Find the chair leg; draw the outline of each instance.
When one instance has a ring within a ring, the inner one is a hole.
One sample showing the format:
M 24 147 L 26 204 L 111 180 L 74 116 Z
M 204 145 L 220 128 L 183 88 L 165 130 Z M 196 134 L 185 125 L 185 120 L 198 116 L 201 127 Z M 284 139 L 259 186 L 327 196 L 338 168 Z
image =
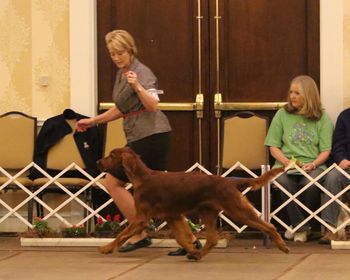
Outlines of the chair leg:
M 85 190 L 84 193 L 84 201 L 87 205 L 91 206 L 91 194 L 90 190 Z M 85 224 L 86 231 L 88 234 L 91 230 L 91 219 L 85 222 Z M 86 218 L 88 214 L 88 212 L 86 208 L 84 207 L 83 217 Z
M 87 189 L 89 190 L 86 190 L 86 195 L 85 200 L 87 205 L 88 205 L 92 208 L 93 208 L 92 203 L 92 194 L 91 189 Z M 87 233 L 91 232 L 92 228 L 91 223 L 91 219 L 90 219 L 86 221 L 86 227 Z M 86 216 L 87 218 L 88 212 L 85 207 L 84 219 Z
M 43 218 L 44 216 L 44 210 L 42 205 L 38 202 L 36 202 L 36 209 L 37 217 Z M 41 200 L 43 200 L 43 195 L 44 194 L 40 193 L 39 192 L 38 197 Z
M 27 206 L 28 208 L 27 207 L 28 222 L 31 224 L 33 224 L 33 199 L 32 199 L 30 200 L 29 201 Z M 30 190 L 32 193 L 34 189 L 32 188 L 30 188 Z

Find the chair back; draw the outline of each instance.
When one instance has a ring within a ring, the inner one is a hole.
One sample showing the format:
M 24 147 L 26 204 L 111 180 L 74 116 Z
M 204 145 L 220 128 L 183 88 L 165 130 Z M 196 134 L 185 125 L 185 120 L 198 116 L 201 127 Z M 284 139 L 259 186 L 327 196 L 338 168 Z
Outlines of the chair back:
M 124 147 L 127 143 L 123 129 L 123 121 L 122 119 L 118 119 L 107 123 L 106 128 L 105 139 L 104 152 L 104 156 L 107 156 L 110 152 L 112 150 L 118 147 Z
M 75 126 L 76 120 L 71 118 L 70 120 L 66 120 L 72 128 L 72 132 L 66 135 L 59 142 L 49 149 L 47 159 L 47 168 L 57 170 L 63 170 L 73 162 L 83 169 L 85 168 L 85 165 L 78 148 L 76 145 L 73 135 L 75 130 Z
M 25 114 L 17 111 L 11 111 L 0 116 L 0 129 L 1 133 L 0 142 L 0 166 L 6 169 L 22 169 L 33 161 L 35 142 L 37 127 L 37 118 Z
M 248 168 L 251 169 L 260 169 L 262 165 L 267 165 L 269 161 L 269 154 L 267 149 L 264 144 L 265 138 L 267 134 L 268 124 L 267 118 L 255 114 L 255 113 L 248 111 L 236 113 L 235 115 L 224 120 L 222 150 L 222 167 L 228 169 L 238 161 Z

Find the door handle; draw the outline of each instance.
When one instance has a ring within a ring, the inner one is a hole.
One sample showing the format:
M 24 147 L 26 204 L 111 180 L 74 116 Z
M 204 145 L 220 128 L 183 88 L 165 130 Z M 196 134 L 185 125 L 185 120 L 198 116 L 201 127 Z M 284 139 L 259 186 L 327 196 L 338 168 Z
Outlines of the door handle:
M 158 109 L 162 110 L 163 111 L 196 111 L 197 118 L 203 118 L 204 104 L 204 96 L 201 92 L 196 95 L 196 101 L 194 102 L 160 102 L 158 105 Z M 99 110 L 107 110 L 115 106 L 116 105 L 112 102 L 103 102 L 99 103 Z

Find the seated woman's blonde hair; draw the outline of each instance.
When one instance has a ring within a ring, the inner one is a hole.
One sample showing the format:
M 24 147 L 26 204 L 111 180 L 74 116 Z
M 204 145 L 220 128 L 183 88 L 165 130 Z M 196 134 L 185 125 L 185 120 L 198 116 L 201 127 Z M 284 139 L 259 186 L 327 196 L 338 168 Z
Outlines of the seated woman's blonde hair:
M 290 95 L 288 94 L 287 104 L 285 106 L 286 111 L 290 113 L 297 113 L 304 116 L 309 119 L 314 120 L 318 120 L 322 117 L 323 111 L 321 103 L 319 91 L 317 85 L 314 80 L 310 77 L 305 75 L 295 77 L 291 82 L 290 85 L 294 84 L 298 86 L 298 90 L 302 97 L 304 102 L 302 107 L 299 111 L 291 105 Z

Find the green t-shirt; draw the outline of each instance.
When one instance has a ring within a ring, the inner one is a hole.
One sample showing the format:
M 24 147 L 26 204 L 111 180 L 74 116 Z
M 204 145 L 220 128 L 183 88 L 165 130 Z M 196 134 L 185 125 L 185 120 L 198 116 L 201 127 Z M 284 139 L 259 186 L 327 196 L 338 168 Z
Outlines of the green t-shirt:
M 284 155 L 289 159 L 294 158 L 304 163 L 309 163 L 314 161 L 321 152 L 331 150 L 332 142 L 333 124 L 328 114 L 324 112 L 320 120 L 314 121 L 308 119 L 301 115 L 288 113 L 283 107 L 282 109 L 278 110 L 272 121 L 265 141 L 265 145 L 280 148 Z M 276 160 L 275 167 L 282 166 L 282 164 Z M 321 168 L 325 169 L 326 165 L 320 165 Z

